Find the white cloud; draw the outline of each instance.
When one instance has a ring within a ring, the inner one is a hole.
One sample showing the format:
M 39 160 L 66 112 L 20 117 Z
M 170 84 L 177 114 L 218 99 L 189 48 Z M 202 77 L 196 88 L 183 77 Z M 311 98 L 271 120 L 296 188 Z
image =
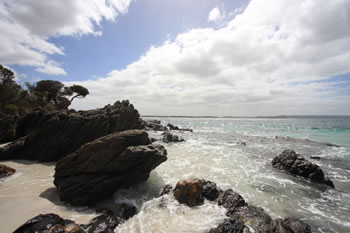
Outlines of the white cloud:
M 89 97 L 75 102 L 72 107 L 83 109 L 98 107 L 119 99 L 129 98 L 143 114 L 180 115 L 264 115 L 287 114 L 350 114 L 349 103 L 349 80 L 342 82 L 323 82 L 333 76 L 350 72 L 350 29 L 350 1 L 346 0 L 296 0 L 292 1 L 278 0 L 252 0 L 244 11 L 220 29 L 205 28 L 192 30 L 177 36 L 174 41 L 167 41 L 159 47 L 152 47 L 140 59 L 121 70 L 112 71 L 106 77 L 78 83 L 87 87 L 91 93 Z
M 216 7 L 212 9 L 209 14 L 208 19 L 209 22 L 217 22 L 221 20 L 223 16 L 221 13 L 219 8 L 217 7 Z
M 0 3 L 0 29 L 3 33 L 0 34 L 0 50 L 2 51 L 0 55 L 0 63 L 9 65 L 13 64 L 34 66 L 38 72 L 55 75 L 62 75 L 66 74 L 59 64 L 52 60 L 49 55 L 56 54 L 64 55 L 64 49 L 57 46 L 47 40 L 51 37 L 66 36 L 81 36 L 91 34 L 98 36 L 102 33 L 96 29 L 104 19 L 111 21 L 115 20 L 119 13 L 126 13 L 131 0 L 91 0 L 87 1 L 81 0 L 52 0 L 48 1 L 26 0 L 2 0 Z

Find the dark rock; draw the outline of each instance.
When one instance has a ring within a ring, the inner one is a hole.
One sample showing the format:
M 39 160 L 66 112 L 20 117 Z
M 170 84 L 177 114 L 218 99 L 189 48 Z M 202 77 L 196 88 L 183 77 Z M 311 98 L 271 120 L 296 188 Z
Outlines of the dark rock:
M 218 204 L 218 205 L 222 206 L 227 209 L 227 216 L 229 216 L 235 212 L 238 208 L 243 206 L 247 206 L 247 204 L 241 195 L 235 192 L 231 189 L 227 189 L 229 190 L 226 190 L 222 196 L 223 197 L 219 197 Z
M 11 115 L 0 113 L 0 143 L 12 141 L 18 137 L 16 133 L 16 129 L 22 119 L 23 118 L 18 115 Z
M 238 145 L 246 146 L 246 142 L 242 141 L 243 142 L 239 142 Z
M 169 129 L 165 126 L 161 125 L 161 122 L 157 120 L 148 120 L 150 121 L 146 121 L 145 129 L 147 130 L 162 131 L 166 131 Z
M 0 164 L 0 178 L 4 178 L 9 176 L 15 173 L 16 171 L 16 170 L 12 168 L 2 164 Z
M 211 229 L 208 233 L 243 233 L 246 227 L 242 220 L 239 218 L 228 218 L 230 219 L 226 219 L 216 228 Z
M 25 141 L 20 148 L 16 141 L 4 150 L 0 150 L 0 159 L 23 159 L 45 161 L 56 161 L 62 158 L 76 150 L 84 144 L 98 138 L 109 134 L 115 132 L 138 128 L 140 123 L 139 113 L 132 105 L 128 105 L 128 101 L 123 101 L 121 104 L 118 100 L 114 105 L 108 105 L 103 108 L 94 110 L 74 112 L 72 111 L 48 112 L 41 110 L 27 114 L 18 126 L 16 132 L 16 136 L 26 136 Z
M 114 229 L 120 224 L 124 222 L 122 218 L 115 216 L 107 214 L 103 214 L 101 215 L 96 217 L 92 219 L 89 223 L 85 225 L 81 225 L 81 226 L 85 231 L 87 233 L 114 233 Z
M 236 209 L 234 215 L 238 216 L 242 219 L 246 226 L 247 226 L 252 229 L 253 229 L 257 232 L 259 232 L 259 230 L 268 228 L 270 225 L 272 220 L 270 216 L 264 212 L 262 208 L 251 205 L 246 205 L 248 206 L 243 206 Z
M 281 219 L 277 219 L 273 220 L 270 226 L 270 230 L 266 232 L 277 233 L 311 233 L 312 231 L 310 226 L 297 218 L 289 217 L 290 218 Z
M 310 156 L 311 159 L 320 160 L 321 158 L 322 157 L 316 156 Z
M 201 195 L 203 187 L 202 180 L 197 179 L 193 179 L 189 178 L 191 179 L 182 180 L 178 181 L 174 190 L 174 196 L 180 203 L 185 204 L 191 207 L 203 204 L 204 200 L 204 199 Z
M 115 216 L 120 218 L 126 220 L 134 216 L 137 212 L 137 207 L 133 205 L 125 203 L 119 204 L 113 204 L 111 205 L 110 203 L 106 202 L 105 203 L 101 202 L 102 203 L 98 203 L 96 207 L 100 207 L 96 209 L 97 214 L 98 213 L 102 213 L 106 215 Z M 108 205 L 103 205 L 106 204 Z
M 213 201 L 217 199 L 220 193 L 220 192 L 217 188 L 216 184 L 214 182 L 203 180 L 203 185 L 202 196 L 207 199 L 211 201 Z
M 24 144 L 26 140 L 26 137 L 22 137 L 2 147 L 0 147 L 0 160 L 17 159 L 22 157 L 25 152 L 24 148 Z
M 166 185 L 165 186 L 159 196 L 164 196 L 162 195 L 170 194 L 171 193 L 173 188 L 172 185 L 168 184 Z
M 137 213 L 137 207 L 133 205 L 128 205 L 130 204 L 123 203 L 120 207 L 120 215 L 121 215 L 123 219 L 127 220 L 132 217 Z
M 169 127 L 170 130 L 179 130 L 181 129 L 177 126 L 175 126 L 170 123 L 169 124 L 168 122 L 167 127 Z
M 15 229 L 14 233 L 30 233 L 32 232 L 39 233 L 84 233 L 85 231 L 81 229 L 81 227 L 72 221 L 63 219 L 59 216 L 55 214 L 41 214 L 31 219 L 24 224 L 16 230 Z
M 174 135 L 168 132 L 165 132 L 161 135 L 163 135 L 162 141 L 166 143 L 177 142 L 184 142 L 185 140 L 176 135 Z
M 167 160 L 165 147 L 159 145 L 149 144 L 150 140 L 146 132 L 142 130 L 129 130 L 104 136 L 82 146 L 73 153 L 58 161 L 55 168 L 54 183 L 58 189 L 62 201 L 68 202 L 74 205 L 85 205 L 92 204 L 111 195 L 120 188 L 125 188 L 148 179 L 150 171 L 163 162 Z
M 328 185 L 329 187 L 334 188 L 334 184 L 330 179 L 326 178 L 322 170 L 318 165 L 314 164 L 302 157 L 292 150 L 286 150 L 278 156 L 273 159 L 271 163 L 273 167 L 277 169 L 282 170 L 288 173 L 299 176 L 309 179 L 314 182 Z

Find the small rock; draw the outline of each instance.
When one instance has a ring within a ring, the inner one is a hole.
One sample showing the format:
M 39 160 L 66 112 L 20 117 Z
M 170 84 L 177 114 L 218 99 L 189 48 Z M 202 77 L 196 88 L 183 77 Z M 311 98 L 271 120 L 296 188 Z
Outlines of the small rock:
M 193 179 L 189 178 L 191 179 L 182 180 L 178 181 L 174 190 L 174 196 L 180 203 L 185 204 L 191 207 L 203 204 L 204 200 L 204 199 L 201 194 L 203 189 L 203 184 L 201 180 L 197 179 Z
M 174 135 L 168 132 L 165 132 L 161 135 L 163 135 L 163 137 L 162 141 L 166 143 L 175 142 L 173 143 L 178 142 L 184 142 L 185 140 L 176 135 Z
M 213 201 L 217 199 L 220 193 L 220 192 L 217 188 L 216 184 L 214 182 L 203 180 L 203 187 L 202 196 L 207 199 L 211 201 Z
M 311 159 L 320 160 L 321 158 L 322 157 L 316 156 L 310 156 Z
M 4 178 L 9 176 L 15 173 L 16 171 L 16 170 L 12 168 L 2 164 L 0 164 L 0 178 Z
M 311 228 L 309 225 L 298 219 L 293 217 L 288 217 L 290 218 L 280 219 L 276 219 L 272 221 L 270 228 L 268 232 L 275 233 L 312 233 Z
M 177 126 L 171 125 L 173 124 L 168 123 L 167 126 L 168 126 L 170 130 L 179 130 L 181 129 Z

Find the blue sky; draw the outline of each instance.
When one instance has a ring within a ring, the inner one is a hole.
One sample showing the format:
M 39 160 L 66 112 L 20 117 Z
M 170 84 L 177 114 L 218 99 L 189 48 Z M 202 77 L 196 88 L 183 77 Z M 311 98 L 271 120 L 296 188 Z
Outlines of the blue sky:
M 175 115 L 248 115 L 339 115 L 350 114 L 350 32 L 350 0 L 296 0 L 291 2 L 283 0 L 241 0 L 237 1 L 219 0 L 167 0 L 54 0 L 42 2 L 35 0 L 0 0 L 0 30 L 5 33 L 0 34 L 0 63 L 14 69 L 20 83 L 49 79 L 59 80 L 68 85 L 79 84 L 88 88 L 91 94 L 84 99 L 74 101 L 72 108 L 87 109 L 98 107 L 123 99 L 129 99 L 142 114 Z

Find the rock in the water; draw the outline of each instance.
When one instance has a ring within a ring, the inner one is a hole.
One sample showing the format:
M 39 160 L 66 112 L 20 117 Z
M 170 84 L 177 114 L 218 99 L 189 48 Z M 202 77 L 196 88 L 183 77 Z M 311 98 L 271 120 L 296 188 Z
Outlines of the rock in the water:
M 214 182 L 203 180 L 203 185 L 202 196 L 207 199 L 211 201 L 213 201 L 217 199 L 219 195 L 221 190 L 218 190 L 216 184 Z
M 166 143 L 177 142 L 184 142 L 185 140 L 176 135 L 174 135 L 168 132 L 165 132 L 161 135 L 163 135 L 163 137 L 162 141 Z
M 262 208 L 251 205 L 246 205 L 248 206 L 244 206 L 237 208 L 234 214 L 235 216 L 239 216 L 248 227 L 255 230 L 255 231 L 259 231 L 261 229 L 268 229 L 272 220 L 270 216 L 264 212 Z
M 273 159 L 271 163 L 274 168 L 279 169 L 291 174 L 303 177 L 309 179 L 314 182 L 328 185 L 330 187 L 334 188 L 334 184 L 330 179 L 325 176 L 321 168 L 316 164 L 314 164 L 302 157 L 292 150 L 286 150 L 278 156 Z
M 165 126 L 161 125 L 161 122 L 158 120 L 148 120 L 150 121 L 145 121 L 145 129 L 147 130 L 162 131 L 166 131 L 169 129 Z
M 167 126 L 170 130 L 174 130 L 185 131 L 193 132 L 193 130 L 191 129 L 183 128 L 179 128 L 179 127 L 174 125 L 170 123 L 168 123 Z
M 140 119 L 138 111 L 127 101 L 117 102 L 113 105 L 108 105 L 103 108 L 94 110 L 77 112 L 73 111 L 46 112 L 42 110 L 33 112 L 26 115 L 16 129 L 16 135 L 22 137 L 26 136 L 25 141 L 20 147 L 16 141 L 10 144 L 7 149 L 0 150 L 0 160 L 9 159 L 23 159 L 45 161 L 56 161 L 73 152 L 86 143 L 103 136 L 116 132 L 132 129 L 139 128 Z
M 81 227 L 72 221 L 63 219 L 59 216 L 55 214 L 41 214 L 31 219 L 24 224 L 16 230 L 15 229 L 14 233 L 30 233 L 32 232 L 39 233 L 84 233 L 85 231 L 81 229 Z
M 4 178 L 9 176 L 15 173 L 16 171 L 16 170 L 12 168 L 2 164 L 0 164 L 0 178 Z
M 203 189 L 203 185 L 202 180 L 197 179 L 193 179 L 189 178 L 191 179 L 182 180 L 178 181 L 174 190 L 174 196 L 180 203 L 185 204 L 191 207 L 203 204 L 204 200 L 204 199 L 201 194 Z
M 241 195 L 235 192 L 231 189 L 229 189 L 225 191 L 222 197 L 220 197 L 218 201 L 218 205 L 225 207 L 227 210 L 227 216 L 229 216 L 235 212 L 239 207 L 246 206 L 247 204 Z
M 290 218 L 280 219 L 276 219 L 272 221 L 270 228 L 268 232 L 275 233 L 312 233 L 311 228 L 309 225 L 298 219 L 297 218 L 289 217 Z
M 322 158 L 319 156 L 310 156 L 311 159 L 320 160 Z
M 85 231 L 87 233 L 114 233 L 114 229 L 120 224 L 124 222 L 125 221 L 121 218 L 116 216 L 106 214 L 102 214 L 102 215 L 96 217 L 92 219 L 89 223 L 85 225 L 81 225 L 81 226 Z
M 92 204 L 111 195 L 120 188 L 125 188 L 148 179 L 150 171 L 163 162 L 167 160 L 167 153 L 164 147 L 160 145 L 149 144 L 150 140 L 146 132 L 142 130 L 129 130 L 104 136 L 82 146 L 73 153 L 58 161 L 56 165 L 54 183 L 58 189 L 62 201 L 65 201 L 75 205 L 85 205 Z
M 163 188 L 163 189 L 160 194 L 159 196 L 164 196 L 162 195 L 170 194 L 171 193 L 173 188 L 172 185 L 168 184 Z
M 243 233 L 246 227 L 242 220 L 239 218 L 228 218 L 230 219 L 225 219 L 219 226 L 208 231 L 210 232 L 207 233 Z

